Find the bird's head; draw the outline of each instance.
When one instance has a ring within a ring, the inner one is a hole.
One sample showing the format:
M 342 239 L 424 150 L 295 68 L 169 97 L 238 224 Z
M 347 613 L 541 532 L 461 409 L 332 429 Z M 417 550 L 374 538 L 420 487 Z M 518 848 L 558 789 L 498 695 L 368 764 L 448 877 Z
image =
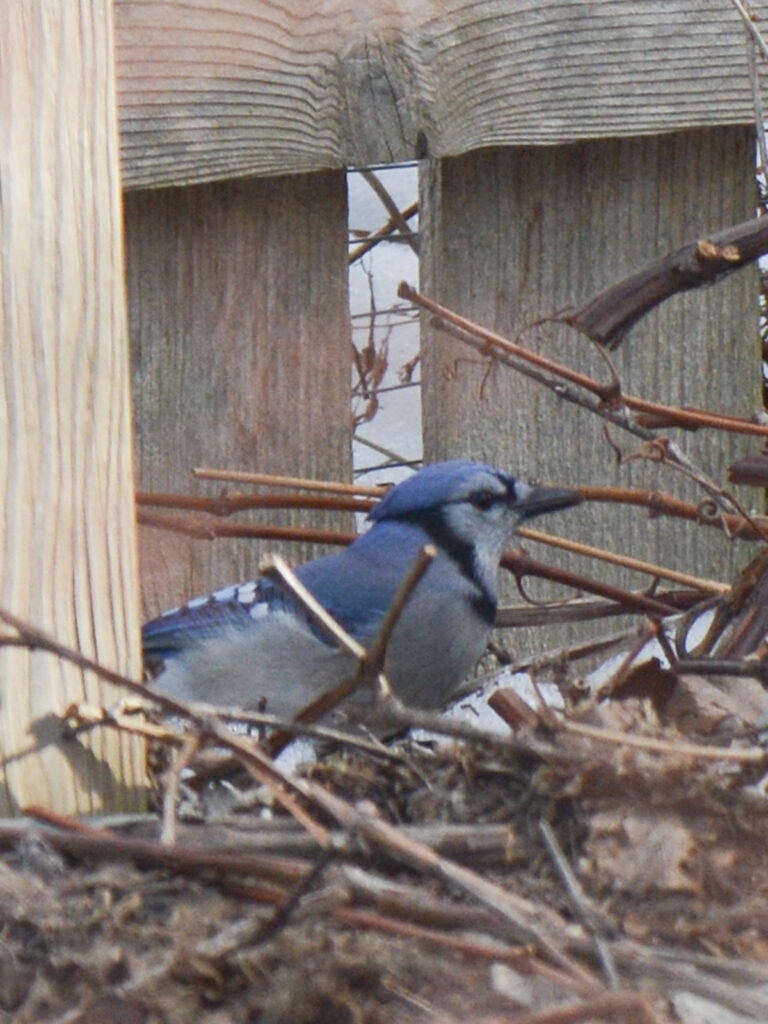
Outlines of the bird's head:
M 465 460 L 452 460 L 429 465 L 387 493 L 371 512 L 369 518 L 375 523 L 389 521 L 409 522 L 421 526 L 437 545 L 457 560 L 468 574 L 493 591 L 498 563 L 504 546 L 521 521 L 578 504 L 583 499 L 577 491 L 530 485 L 484 463 Z

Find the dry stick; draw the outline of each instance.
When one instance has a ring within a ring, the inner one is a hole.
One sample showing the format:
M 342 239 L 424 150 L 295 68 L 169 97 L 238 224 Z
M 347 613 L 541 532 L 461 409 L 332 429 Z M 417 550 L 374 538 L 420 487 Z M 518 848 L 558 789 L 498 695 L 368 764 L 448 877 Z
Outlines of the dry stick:
M 391 468 L 396 466 L 407 467 L 414 467 L 420 465 L 423 460 L 419 459 L 409 460 L 396 452 L 380 444 L 360 435 L 357 430 L 353 435 L 353 440 L 384 456 L 388 460 L 386 466 L 370 467 L 366 468 L 365 472 L 370 472 L 374 469 Z
M 741 16 L 747 30 L 751 35 L 763 55 L 764 59 L 768 60 L 768 46 L 759 29 L 751 13 L 741 0 L 731 0 L 734 6 Z M 763 129 L 762 123 L 758 127 L 758 133 L 762 133 Z
M 358 538 L 358 534 L 327 530 L 225 523 L 212 519 L 209 523 L 200 517 L 167 515 L 145 509 L 138 512 L 138 522 L 155 528 L 166 529 L 207 540 L 225 536 L 234 536 L 251 539 L 262 538 L 340 545 L 349 545 Z M 556 569 L 517 552 L 506 552 L 500 564 L 516 573 L 559 581 L 575 589 L 589 592 L 605 597 L 630 609 L 657 615 L 668 615 L 680 610 L 673 605 L 592 580 L 586 577 Z M 680 502 L 690 519 L 701 518 L 696 506 Z M 580 488 L 585 495 L 600 492 L 615 494 L 615 488 Z M 631 495 L 641 495 L 648 492 L 628 491 Z M 609 497 L 604 500 L 619 500 Z M 638 499 L 637 504 L 645 503 Z
M 660 438 L 656 443 L 662 453 L 661 463 L 668 465 L 687 476 L 704 489 L 722 509 L 729 506 L 735 509 L 741 521 L 747 523 L 759 536 L 763 541 L 768 541 L 768 528 L 762 525 L 756 516 L 752 516 L 735 497 L 732 493 L 716 484 L 710 477 L 698 470 L 681 464 L 674 454 L 671 458 L 667 456 L 667 444 L 662 445 Z
M 611 348 L 616 348 L 633 325 L 653 308 L 674 294 L 710 284 L 754 261 L 768 251 L 768 217 L 762 216 L 727 228 L 704 239 L 686 244 L 647 265 L 639 271 L 609 286 L 577 310 L 562 319 L 591 338 Z
M 82 654 L 67 647 L 40 630 L 30 626 L 17 617 L 0 608 L 0 619 L 13 627 L 28 643 L 30 647 L 43 649 L 94 673 L 109 682 L 124 688 L 160 706 L 166 711 L 189 719 L 206 732 L 219 736 L 219 729 L 214 719 L 210 719 L 204 714 L 197 714 L 187 703 L 150 690 L 146 686 L 105 667 Z M 299 807 L 288 791 L 293 788 L 289 779 L 262 754 L 260 758 L 255 755 L 249 763 L 260 782 L 269 786 L 277 799 L 317 840 L 322 846 L 328 842 L 328 831 L 315 822 Z M 226 727 L 222 724 L 219 728 L 228 734 Z M 9 759 L 5 758 L 0 764 L 7 764 Z
M 495 628 L 525 628 L 556 623 L 587 622 L 630 614 L 635 610 L 623 607 L 614 600 L 597 600 L 590 598 L 568 598 L 560 601 L 548 601 L 531 605 L 511 605 L 498 608 L 494 624 Z M 669 591 L 654 594 L 665 605 L 676 608 L 678 613 L 700 603 L 703 597 L 699 591 Z M 628 592 L 636 596 L 644 596 L 642 592 Z M 626 631 L 620 634 L 623 638 L 628 635 Z
M 488 346 L 494 346 L 507 354 L 521 359 L 541 370 L 551 373 L 580 387 L 604 401 L 614 397 L 616 387 L 603 385 L 589 376 L 532 351 L 490 330 L 486 329 L 422 294 L 405 282 L 401 282 L 398 288 L 398 296 L 409 300 L 438 318 L 437 326 L 442 328 L 443 322 L 450 323 L 460 330 L 481 340 L 484 344 L 485 355 L 489 355 Z
M 25 816 L 56 828 L 69 830 L 96 839 L 110 837 L 112 833 L 102 828 L 95 827 L 78 819 L 67 816 L 37 804 L 32 804 L 22 808 Z
M 165 774 L 162 804 L 162 821 L 160 837 L 161 844 L 168 846 L 174 846 L 176 837 L 176 806 L 179 787 L 182 773 L 188 767 L 200 748 L 201 744 L 201 736 L 197 733 L 192 733 L 183 740 L 180 749 L 176 751 L 171 765 Z
M 251 524 L 222 523 L 217 516 L 167 514 L 140 507 L 136 518 L 140 524 L 173 531 L 207 540 L 230 536 L 252 539 L 271 539 L 339 545 L 351 544 L 358 537 L 357 533 L 298 527 Z M 750 516 L 750 520 L 755 523 L 754 529 L 738 515 L 728 512 L 706 515 L 700 506 L 677 498 L 665 493 L 643 489 L 593 486 L 580 486 L 579 490 L 585 500 L 631 504 L 647 508 L 653 514 L 675 517 L 726 530 L 729 535 L 751 540 L 762 538 L 762 528 L 768 528 L 768 516 Z
M 753 678 L 757 679 L 765 685 L 768 684 L 768 665 L 765 661 L 716 659 L 694 659 L 682 658 L 671 661 L 674 670 L 680 673 L 709 676 L 729 676 Z
M 415 938 L 443 949 L 449 949 L 471 959 L 478 959 L 483 961 L 507 963 L 518 968 L 525 967 L 527 972 L 541 974 L 560 986 L 585 992 L 584 986 L 575 981 L 572 977 L 531 958 L 530 951 L 525 948 L 500 948 L 498 943 L 483 942 L 476 938 L 458 935 L 453 931 L 442 931 L 406 920 L 355 907 L 340 907 L 332 910 L 332 917 L 343 923 L 408 938 Z
M 79 652 L 66 646 L 42 630 L 32 626 L 6 610 L 0 607 L 0 620 L 14 628 L 29 648 L 44 650 L 95 674 L 109 683 L 130 691 L 144 700 L 148 700 L 158 705 L 168 712 L 184 716 L 188 716 L 188 705 L 169 696 L 152 691 L 145 685 L 108 668 Z
M 768 1019 L 768 998 L 765 994 L 765 971 L 760 971 L 758 965 L 739 962 L 720 956 L 707 956 L 669 948 L 653 948 L 628 940 L 619 940 L 612 944 L 614 953 L 625 969 L 645 985 L 650 979 L 665 984 L 667 988 L 684 989 L 747 1015 L 756 1021 Z M 726 971 L 736 978 L 735 983 L 721 980 Z
M 276 487 L 287 487 L 305 490 L 344 494 L 361 495 L 380 497 L 389 489 L 384 486 L 367 486 L 330 481 L 320 481 L 311 479 L 287 476 L 210 468 L 195 468 L 191 471 L 198 478 Z
M 519 527 L 517 531 L 518 536 L 585 556 L 595 558 L 656 577 L 673 581 L 700 590 L 705 593 L 720 594 L 730 591 L 730 585 L 716 581 L 698 577 L 627 556 L 616 554 L 607 550 L 561 538 L 526 527 Z
M 406 604 L 412 595 L 416 587 L 438 554 L 438 550 L 433 544 L 427 544 L 422 548 L 417 557 L 400 583 L 365 657 L 365 671 L 371 675 L 383 672 L 386 650 L 394 629 Z
M 361 498 L 343 495 L 302 495 L 290 493 L 244 495 L 240 494 L 224 494 L 216 496 L 186 495 L 151 492 L 137 492 L 135 496 L 137 505 L 144 507 L 168 508 L 204 512 L 219 516 L 228 516 L 238 512 L 260 509 L 301 509 L 364 512 L 370 511 L 374 503 L 368 498 Z
M 391 690 L 383 670 L 387 644 L 407 602 L 437 553 L 437 549 L 431 545 L 425 545 L 399 585 L 368 651 L 350 636 L 303 585 L 280 556 L 272 556 L 261 570 L 280 579 L 306 610 L 358 663 L 357 671 L 330 690 L 322 694 L 299 712 L 295 720 L 302 722 L 312 722 L 328 713 L 344 700 L 367 683 L 374 683 L 379 695 L 391 696 Z M 273 756 L 285 746 L 290 737 L 285 734 L 277 734 L 269 744 Z
M 597 1020 L 613 1020 L 630 1021 L 634 1024 L 661 1024 L 648 998 L 636 992 L 607 992 L 576 1005 L 561 1006 L 508 1019 L 507 1024 L 589 1024 Z M 498 1024 L 503 1023 L 496 1018 Z
M 138 508 L 137 513 L 137 522 L 141 525 L 168 530 L 204 540 L 212 540 L 223 537 L 235 537 L 249 539 L 287 540 L 302 543 L 312 543 L 334 545 L 348 545 L 358 538 L 356 533 L 312 528 L 222 522 L 219 518 L 212 516 L 208 518 L 201 514 L 195 515 L 178 515 L 159 512 L 149 508 Z
M 723 430 L 768 437 L 768 428 L 749 421 L 663 406 L 623 394 L 615 384 L 604 385 L 587 376 L 530 351 L 522 346 L 483 328 L 421 294 L 402 281 L 398 293 L 461 329 L 460 339 L 465 340 L 461 334 L 471 334 L 487 344 L 479 349 L 486 355 L 498 358 L 498 350 L 526 360 L 541 368 L 545 368 L 598 396 L 603 403 L 615 406 L 621 401 L 627 409 L 640 409 L 673 418 L 679 426 L 708 426 Z M 735 504 L 725 492 L 693 465 L 690 459 L 667 438 L 664 443 L 665 462 L 672 467 L 689 472 L 725 512 L 732 512 Z M 621 418 L 605 417 L 637 435 L 639 427 L 627 425 L 627 421 Z M 660 444 L 652 434 L 649 444 Z M 762 226 L 767 240 L 768 227 Z M 594 337 L 589 331 L 585 331 L 590 337 Z M 762 219 L 768 224 L 768 217 Z
M 568 892 L 586 927 L 592 934 L 599 957 L 608 982 L 611 988 L 618 989 L 619 980 L 615 964 L 608 945 L 600 934 L 605 930 L 607 921 L 596 909 L 586 895 L 567 860 L 554 832 L 549 823 L 542 819 L 539 822 L 539 829 L 555 866 Z
M 763 535 L 762 530 L 768 528 L 768 516 L 750 516 L 746 522 L 742 516 L 725 512 L 718 512 L 716 516 L 706 513 L 701 504 L 697 505 L 682 500 L 666 493 L 643 489 L 597 486 L 585 486 L 578 489 L 585 501 L 595 501 L 636 505 L 648 509 L 652 516 L 665 515 L 727 530 L 729 536 L 736 536 L 751 540 L 760 539 Z
M 404 214 L 399 208 L 383 184 L 374 172 L 369 170 L 361 170 L 361 175 L 375 193 L 388 213 L 401 234 L 414 252 L 418 255 L 419 251 L 418 243 L 410 231 Z
M 607 385 L 599 382 L 589 376 L 541 355 L 458 314 L 424 295 L 403 282 L 398 287 L 398 294 L 433 314 L 437 319 L 435 326 L 442 329 L 444 322 L 454 325 L 462 333 L 455 335 L 462 341 L 466 340 L 464 335 L 471 335 L 483 342 L 483 346 L 473 346 L 486 355 L 497 355 L 497 350 L 533 365 L 582 388 L 604 402 L 614 405 L 621 401 L 628 409 L 670 416 L 677 425 L 695 427 L 710 426 L 733 432 L 768 437 L 768 427 L 743 419 L 670 407 L 626 395 L 612 383 Z M 633 429 L 632 432 L 647 439 L 656 437 L 650 431 Z M 625 421 L 620 417 L 605 416 L 617 425 L 626 426 Z M 574 401 L 570 394 L 568 400 Z
M 266 557 L 259 568 L 261 574 L 270 579 L 277 579 L 300 603 L 304 609 L 321 629 L 323 629 L 341 647 L 354 658 L 360 662 L 365 658 L 366 649 L 346 632 L 298 578 L 281 556 L 274 554 Z
M 407 836 L 400 830 L 359 806 L 355 807 L 314 783 L 308 783 L 308 789 L 313 798 L 346 828 L 382 848 L 396 859 L 422 870 L 428 870 L 489 908 L 500 918 L 510 923 L 525 941 L 535 942 L 553 961 L 596 991 L 600 987 L 593 977 L 564 952 L 561 943 L 567 939 L 564 923 L 554 911 L 549 911 L 496 885 L 470 869 L 442 857 L 430 847 Z
M 380 243 L 389 237 L 396 231 L 402 232 L 402 222 L 408 228 L 407 222 L 419 211 L 419 203 L 415 202 L 403 210 L 400 216 L 397 220 L 393 217 L 382 227 L 372 233 L 352 251 L 348 254 L 348 264 L 351 265 Z
M 282 884 L 294 884 L 311 866 L 311 861 L 305 859 L 248 854 L 232 851 L 221 852 L 205 848 L 185 847 L 166 847 L 155 841 L 125 838 L 97 829 L 79 828 L 70 832 L 72 819 L 65 819 L 68 823 L 66 833 L 47 829 L 44 834 L 47 843 L 58 851 L 81 856 L 91 856 L 103 859 L 127 859 L 152 867 L 168 867 L 185 874 L 198 874 L 212 871 L 219 877 L 227 872 L 261 877 Z M 29 836 L 29 826 L 0 824 L 0 849 L 12 848 Z M 57 824 L 62 821 L 60 816 L 57 822 L 46 810 L 47 820 Z M 35 808 L 36 813 L 39 817 L 40 808 Z
M 306 786 L 299 778 L 288 775 L 266 754 L 252 738 L 233 733 L 225 724 L 215 718 L 201 718 L 201 724 L 207 733 L 223 746 L 231 750 L 242 760 L 246 767 L 260 783 L 267 785 L 277 800 L 314 839 L 322 849 L 329 850 L 335 845 L 330 831 L 314 819 L 295 799 L 295 795 L 306 797 Z
M 550 377 L 535 369 L 523 358 L 517 358 L 498 348 L 489 353 L 488 341 L 477 336 L 475 331 L 466 330 L 447 320 L 441 315 L 435 315 L 430 322 L 438 330 L 455 338 L 485 357 L 489 357 L 538 383 L 554 393 L 559 399 L 584 409 L 644 440 L 653 440 L 656 436 L 651 430 L 630 420 L 625 410 L 618 410 L 608 407 L 602 398 L 594 398 L 574 390 L 557 377 Z M 559 375 L 560 364 L 552 364 L 552 372 Z
M 500 562 L 501 567 L 513 573 L 518 581 L 528 575 L 534 575 L 564 584 L 576 590 L 585 590 L 610 599 L 631 610 L 640 611 L 650 615 L 663 616 L 677 613 L 678 609 L 655 598 L 627 591 L 613 585 L 586 579 L 569 571 L 542 564 L 530 558 L 522 549 L 511 552 L 504 552 Z
M 691 757 L 712 760 L 725 760 L 756 764 L 764 763 L 768 757 L 768 752 L 761 747 L 754 747 L 739 749 L 726 748 L 668 741 L 653 737 L 644 737 L 564 719 L 559 719 L 559 725 L 565 731 L 612 744 L 629 746 L 679 757 Z

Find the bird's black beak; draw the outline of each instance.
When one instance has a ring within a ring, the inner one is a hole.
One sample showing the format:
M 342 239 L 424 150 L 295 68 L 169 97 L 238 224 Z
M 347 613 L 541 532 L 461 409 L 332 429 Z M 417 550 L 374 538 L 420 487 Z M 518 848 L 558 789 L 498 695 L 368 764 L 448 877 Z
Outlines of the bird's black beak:
M 521 494 L 514 506 L 515 511 L 524 519 L 530 519 L 543 514 L 565 509 L 580 504 L 583 500 L 582 495 L 578 491 L 559 488 L 539 487 L 527 488 L 528 493 Z

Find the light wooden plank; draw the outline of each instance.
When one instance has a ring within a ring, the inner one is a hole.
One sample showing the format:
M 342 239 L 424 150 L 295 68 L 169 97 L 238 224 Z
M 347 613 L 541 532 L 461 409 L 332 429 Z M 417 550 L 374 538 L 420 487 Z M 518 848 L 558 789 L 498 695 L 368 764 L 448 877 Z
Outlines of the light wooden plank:
M 423 291 L 465 315 L 512 338 L 531 321 L 582 302 L 613 281 L 679 245 L 750 217 L 754 205 L 753 134 L 744 128 L 693 131 L 670 136 L 584 143 L 555 149 L 492 150 L 434 163 L 422 194 Z M 696 502 L 706 495 L 682 478 L 641 461 L 619 466 L 603 435 L 602 423 L 501 366 L 491 370 L 471 351 L 427 328 L 424 354 L 423 417 L 427 458 L 468 455 L 561 484 L 618 484 L 667 489 Z M 628 394 L 747 416 L 760 407 L 757 281 L 753 266 L 711 288 L 673 297 L 640 322 L 612 358 Z M 751 557 L 752 546 L 732 544 L 716 532 L 649 518 L 638 510 L 586 505 L 541 526 L 684 571 L 727 580 Z M 563 326 L 549 325 L 523 336 L 536 350 L 607 380 L 609 371 L 586 338 Z M 724 483 L 729 462 L 755 449 L 754 439 L 703 431 L 690 435 L 667 430 L 714 479 Z M 642 585 L 641 579 L 587 564 L 599 577 Z M 612 428 L 611 435 L 627 455 L 639 442 Z M 747 506 L 758 499 L 756 491 L 741 491 Z M 585 569 L 584 561 L 567 558 L 568 568 Z M 537 546 L 530 551 L 537 558 L 545 551 Z
M 343 172 L 232 182 L 128 194 L 125 204 L 130 331 L 132 340 L 138 472 L 141 490 L 216 495 L 223 485 L 193 479 L 191 469 L 200 465 L 329 479 L 347 479 L 351 471 L 350 346 L 346 267 L 346 187 Z M 144 615 L 148 617 L 199 593 L 253 576 L 266 550 L 282 550 L 294 564 L 320 552 L 308 546 L 222 539 L 209 543 L 142 527 L 140 532 Z M 254 515 L 257 521 L 344 528 L 346 522 L 336 514 L 304 513 Z
M 110 667 L 139 678 L 138 603 L 126 322 L 124 299 L 112 13 L 109 0 L 29 0 L 23 4 L 1 0 L 0 15 L 0 276 L 3 285 L 0 312 L 0 487 L 0 602 L 7 610 Z M 114 731 L 96 731 L 76 741 L 62 741 L 59 716 L 71 701 L 112 704 L 123 694 L 48 654 L 0 646 L 0 759 L 6 759 L 0 789 L 0 817 L 32 802 L 66 813 L 140 806 L 144 767 L 142 746 L 121 740 Z
M 752 123 L 753 115 L 746 65 L 745 33 L 739 15 L 730 3 L 701 0 L 451 0 L 393 2 L 332 0 L 317 6 L 298 0 L 188 0 L 182 5 L 161 0 L 116 0 L 123 174 L 127 187 L 185 183 L 244 175 L 272 175 L 413 159 L 416 155 L 449 156 L 488 146 L 568 143 L 581 139 L 654 134 L 698 126 Z M 768 17 L 768 0 L 756 0 L 750 5 L 758 16 Z

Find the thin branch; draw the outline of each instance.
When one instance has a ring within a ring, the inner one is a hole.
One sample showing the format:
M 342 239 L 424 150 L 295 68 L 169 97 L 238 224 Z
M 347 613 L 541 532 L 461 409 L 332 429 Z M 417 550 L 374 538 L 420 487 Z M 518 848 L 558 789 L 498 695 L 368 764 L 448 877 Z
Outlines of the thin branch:
M 750 34 L 760 50 L 764 58 L 768 61 L 768 46 L 751 13 L 743 2 L 743 0 L 732 0 L 733 5 L 739 13 L 749 34 Z
M 687 410 L 651 402 L 626 394 L 613 383 L 605 384 L 529 349 L 473 322 L 429 298 L 402 282 L 398 289 L 398 295 L 409 299 L 438 318 L 436 325 L 440 329 L 442 320 L 457 327 L 463 333 L 455 336 L 466 342 L 464 335 L 471 335 L 483 342 L 483 346 L 478 348 L 484 355 L 497 357 L 499 352 L 521 359 L 580 387 L 614 409 L 621 403 L 631 410 L 665 416 L 677 426 L 693 428 L 710 427 L 740 434 L 768 437 L 768 427 L 742 418 L 694 410 Z M 656 437 L 649 431 L 632 429 L 632 431 L 647 440 Z M 625 421 L 606 416 L 606 418 L 625 428 Z M 579 327 L 571 318 L 558 318 L 563 322 Z M 768 216 L 765 229 L 767 252 L 768 248 Z
M 637 610 L 651 615 L 663 617 L 675 613 L 678 609 L 652 597 L 636 594 L 613 585 L 589 579 L 563 569 L 552 567 L 531 559 L 521 548 L 516 551 L 507 551 L 502 556 L 501 567 L 513 573 L 519 581 L 526 576 L 531 575 L 562 583 L 578 591 L 584 590 L 615 601 L 629 610 Z
M 699 505 L 684 501 L 666 493 L 643 489 L 596 486 L 586 486 L 578 488 L 585 501 L 597 501 L 632 505 L 644 507 L 654 516 L 664 515 L 695 522 L 727 531 L 729 537 L 737 537 L 749 540 L 761 539 L 763 535 L 762 530 L 768 528 L 768 516 L 750 516 L 746 522 L 743 516 L 721 511 L 714 517 Z M 756 524 L 753 528 L 750 521 Z
M 533 941 L 557 964 L 595 990 L 599 989 L 597 981 L 565 952 L 566 931 L 564 923 L 554 911 L 548 910 L 502 888 L 472 870 L 440 856 L 430 847 L 407 836 L 400 830 L 371 813 L 367 813 L 360 804 L 355 807 L 316 784 L 309 782 L 308 787 L 313 798 L 344 827 L 372 842 L 399 860 L 435 874 L 459 890 L 471 895 L 500 918 L 512 925 L 515 933 L 526 941 Z
M 709 760 L 724 760 L 752 764 L 763 764 L 768 757 L 768 752 L 761 747 L 735 749 L 663 740 L 655 737 L 641 736 L 560 718 L 559 724 L 565 731 L 619 746 L 629 746 L 644 750 L 657 752 L 678 758 L 683 757 L 699 758 Z
M 438 554 L 437 548 L 432 543 L 424 546 L 401 582 L 364 657 L 364 671 L 371 675 L 383 673 L 386 650 L 395 627 L 406 605 L 420 581 Z
M 604 941 L 602 934 L 607 926 L 604 915 L 600 914 L 586 895 L 563 851 L 552 828 L 546 820 L 540 819 L 539 828 L 551 858 L 583 922 L 592 934 L 599 957 L 609 984 L 615 990 L 619 985 L 619 979 L 609 945 Z
M 734 660 L 713 658 L 709 659 L 686 659 L 675 659 L 674 666 L 675 671 L 684 674 L 693 674 L 707 676 L 722 676 L 756 678 L 764 685 L 768 684 L 768 665 L 765 661 L 747 660 Z
M 162 800 L 162 823 L 160 837 L 160 842 L 167 846 L 174 846 L 176 838 L 176 805 L 182 773 L 187 769 L 201 747 L 201 737 L 199 733 L 192 733 L 185 737 L 179 749 L 175 751 L 171 765 L 165 773 Z
M 358 537 L 357 533 L 302 527 L 266 525 L 251 523 L 222 522 L 220 518 L 202 513 L 194 515 L 188 515 L 159 512 L 149 508 L 138 508 L 136 521 L 141 525 L 157 529 L 162 529 L 203 540 L 211 541 L 223 537 L 277 540 L 334 545 L 348 545 Z
M 340 495 L 302 495 L 293 493 L 261 494 L 222 494 L 215 496 L 176 494 L 138 491 L 135 496 L 137 505 L 141 507 L 167 508 L 207 513 L 223 518 L 240 512 L 261 509 L 301 509 L 361 512 L 369 512 L 375 503 L 371 499 Z
M 720 231 L 704 239 L 689 243 L 671 252 L 636 272 L 609 286 L 563 320 L 593 339 L 611 348 L 617 348 L 633 325 L 651 310 L 674 294 L 710 284 L 751 263 L 768 252 L 768 217 L 758 217 Z
M 348 262 L 350 266 L 381 242 L 391 237 L 397 230 L 406 237 L 411 234 L 409 230 L 405 235 L 402 229 L 403 223 L 408 228 L 407 222 L 420 210 L 418 201 L 405 208 L 397 219 L 393 217 L 383 226 L 371 234 L 348 255 Z
M 144 684 L 108 668 L 79 652 L 66 646 L 44 631 L 32 626 L 6 610 L 0 607 L 0 620 L 15 629 L 27 647 L 33 650 L 43 650 L 63 659 L 85 670 L 91 671 L 100 678 L 112 684 L 129 691 L 142 699 L 158 705 L 169 713 L 184 715 L 188 712 L 184 703 L 166 695 L 157 693 L 151 690 Z
M 318 626 L 344 650 L 359 662 L 363 661 L 366 655 L 366 649 L 348 633 L 328 612 L 298 578 L 281 556 L 274 554 L 267 556 L 259 567 L 260 574 L 268 578 L 278 580 L 297 600 Z
M 276 487 L 288 487 L 305 490 L 342 494 L 363 495 L 380 498 L 388 488 L 382 486 L 368 487 L 334 481 L 321 481 L 305 478 L 230 470 L 222 470 L 211 468 L 199 467 L 192 470 L 193 474 L 198 478 Z
M 634 558 L 618 554 L 604 549 L 558 537 L 527 527 L 519 527 L 517 531 L 518 536 L 587 557 L 594 558 L 662 579 L 666 579 L 711 594 L 727 593 L 731 589 L 729 584 L 698 577 Z
M 372 170 L 362 169 L 360 174 L 376 194 L 405 241 L 409 244 L 414 253 L 418 255 L 419 251 L 418 241 L 412 235 L 408 227 L 406 215 L 399 208 L 377 175 Z
M 541 370 L 553 373 L 595 395 L 603 401 L 608 401 L 613 395 L 613 388 L 600 383 L 589 376 L 539 354 L 490 330 L 486 329 L 422 294 L 405 282 L 401 282 L 398 288 L 399 297 L 408 299 L 423 309 L 481 340 L 488 346 L 494 347 L 508 354 L 524 360 Z
M 399 585 L 368 651 L 360 645 L 342 629 L 303 586 L 283 562 L 282 580 L 303 604 L 305 593 L 311 600 L 305 607 L 311 614 L 314 605 L 329 619 L 334 629 L 331 633 L 358 662 L 357 670 L 333 688 L 321 694 L 294 717 L 299 722 L 313 722 L 323 717 L 358 690 L 367 685 L 375 689 L 378 695 L 391 698 L 391 688 L 384 672 L 384 666 L 387 644 L 404 608 L 418 583 L 437 554 L 435 547 L 427 545 L 419 554 Z M 283 748 L 289 738 L 288 734 L 278 733 L 270 741 L 270 751 L 274 756 Z M 324 625 L 323 621 L 318 618 L 318 623 Z M 294 581 L 299 586 L 294 590 Z
M 532 380 L 549 390 L 558 398 L 592 413 L 643 440 L 653 440 L 656 436 L 650 429 L 639 424 L 629 418 L 625 409 L 615 409 L 608 406 L 600 399 L 584 394 L 574 389 L 556 377 L 550 377 L 535 369 L 522 358 L 517 358 L 495 347 L 491 353 L 488 343 L 468 330 L 463 329 L 439 315 L 432 317 L 431 324 L 437 330 L 454 337 L 486 358 L 490 358 Z

